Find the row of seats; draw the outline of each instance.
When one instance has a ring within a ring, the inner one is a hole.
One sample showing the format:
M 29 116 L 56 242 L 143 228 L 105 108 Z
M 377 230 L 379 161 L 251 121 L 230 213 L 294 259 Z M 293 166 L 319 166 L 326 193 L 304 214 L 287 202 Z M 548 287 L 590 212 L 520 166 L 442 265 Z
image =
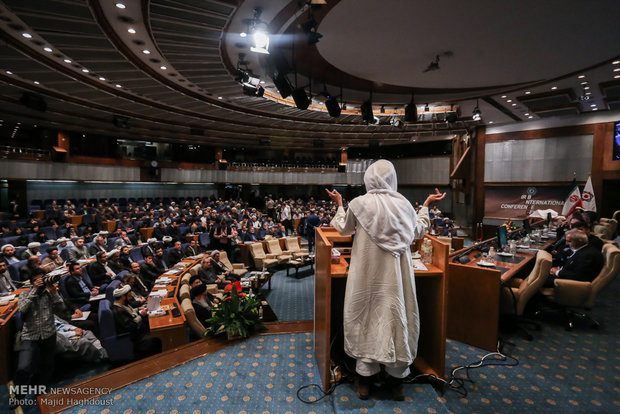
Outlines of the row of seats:
M 287 237 L 284 240 L 286 250 L 283 251 L 280 246 L 278 239 L 271 239 L 266 242 L 267 251 L 263 248 L 263 243 L 259 242 L 253 243 L 249 245 L 250 253 L 254 261 L 255 267 L 259 268 L 263 270 L 267 269 L 290 260 L 299 258 L 304 259 L 309 256 L 309 251 L 306 249 L 301 249 L 299 245 L 297 237 Z

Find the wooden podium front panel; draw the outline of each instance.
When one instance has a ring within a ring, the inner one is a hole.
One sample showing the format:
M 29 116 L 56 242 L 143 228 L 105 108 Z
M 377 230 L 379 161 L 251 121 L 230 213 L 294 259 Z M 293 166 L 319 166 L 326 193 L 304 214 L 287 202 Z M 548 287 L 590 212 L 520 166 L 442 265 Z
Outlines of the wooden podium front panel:
M 316 256 L 315 269 L 315 282 L 314 307 L 315 311 L 314 320 L 314 345 L 316 358 L 320 376 L 324 390 L 329 389 L 331 382 L 330 364 L 331 320 L 331 286 L 332 282 L 330 273 L 331 261 L 331 252 L 332 244 L 327 239 L 321 231 L 317 228 L 315 237 L 315 252 Z

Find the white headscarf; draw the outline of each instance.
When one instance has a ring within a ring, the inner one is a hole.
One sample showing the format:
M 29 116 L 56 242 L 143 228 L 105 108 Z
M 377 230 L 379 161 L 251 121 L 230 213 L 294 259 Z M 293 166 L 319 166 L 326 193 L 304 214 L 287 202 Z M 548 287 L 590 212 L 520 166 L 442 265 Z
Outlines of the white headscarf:
M 365 173 L 364 178 L 367 194 L 358 197 L 350 202 L 349 207 L 361 225 L 375 244 L 396 256 L 402 255 L 414 240 L 414 232 L 417 220 L 415 210 L 409 201 L 397 191 L 397 181 L 396 174 L 393 164 L 386 160 L 379 160 L 369 166 Z

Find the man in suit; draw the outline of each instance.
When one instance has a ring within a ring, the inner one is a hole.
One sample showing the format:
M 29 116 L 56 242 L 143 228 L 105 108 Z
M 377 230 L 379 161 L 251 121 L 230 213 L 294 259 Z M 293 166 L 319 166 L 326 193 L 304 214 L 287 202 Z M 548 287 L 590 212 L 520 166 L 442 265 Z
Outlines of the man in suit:
M 197 275 L 204 284 L 217 284 L 219 289 L 223 289 L 227 283 L 224 280 L 224 276 L 220 277 L 216 271 L 213 266 L 213 262 L 211 258 L 207 257 L 208 258 L 203 259 L 202 264 L 200 268 L 197 273 Z
M 136 291 L 141 296 L 147 297 L 152 287 L 152 285 L 142 277 L 140 264 L 137 262 L 132 262 L 130 265 L 130 270 L 128 274 L 134 275 L 135 282 L 132 288 L 132 290 Z
M 155 280 L 163 273 L 155 264 L 153 260 L 153 255 L 149 255 L 144 257 L 144 263 L 140 267 L 140 273 L 142 277 L 143 275 L 143 280 L 148 283 L 151 288 L 154 284 Z
M 0 259 L 0 294 L 10 294 L 16 290 L 17 288 L 10 275 L 8 271 L 7 263 L 5 259 Z
M 59 267 L 64 266 L 64 260 L 59 256 L 59 252 L 57 247 L 49 247 L 47 250 L 48 255 L 41 263 L 41 267 L 45 269 L 48 273 Z
M 199 255 L 201 252 L 200 248 L 196 240 L 191 240 L 185 250 L 185 257 L 190 257 Z
M 181 241 L 175 241 L 174 245 L 174 249 L 169 252 L 168 255 L 168 262 L 169 266 L 173 266 L 182 260 L 185 256 L 182 250 L 182 246 Z
M 106 252 L 105 240 L 103 236 L 99 235 L 95 238 L 95 242 L 89 249 L 89 255 L 91 256 L 95 256 L 99 253 L 102 252 Z
M 68 296 L 66 299 L 82 310 L 90 310 L 89 301 L 91 297 L 99 294 L 98 289 L 89 287 L 82 278 L 83 271 L 81 265 L 78 263 L 69 263 L 69 269 L 70 274 L 65 281 L 65 286 Z
M 89 256 L 88 248 L 84 244 L 86 239 L 82 238 L 78 238 L 75 242 L 75 245 L 70 249 L 69 254 L 69 261 L 73 262 L 77 262 L 79 260 L 83 259 L 87 259 Z
M 600 272 L 604 264 L 604 260 L 601 251 L 592 245 L 588 243 L 588 237 L 586 233 L 576 229 L 573 229 L 566 233 L 566 243 L 572 252 L 566 259 L 563 267 L 553 267 L 550 271 L 550 277 L 547 279 L 546 286 L 553 286 L 555 279 L 559 278 L 580 281 L 592 281 Z
M 147 240 L 147 244 L 141 247 L 141 252 L 143 257 L 145 258 L 149 255 L 153 256 L 155 255 L 155 251 L 157 247 L 157 239 L 155 238 L 150 238 Z
M 96 255 L 96 261 L 89 265 L 88 272 L 92 282 L 96 286 L 100 286 L 103 284 L 109 284 L 114 278 L 116 274 L 109 266 L 107 262 L 107 254 L 104 250 L 104 252 L 98 252 Z
M 1 247 L 2 256 L 7 262 L 9 264 L 16 263 L 20 261 L 20 259 L 15 256 L 15 247 L 11 244 L 6 244 Z

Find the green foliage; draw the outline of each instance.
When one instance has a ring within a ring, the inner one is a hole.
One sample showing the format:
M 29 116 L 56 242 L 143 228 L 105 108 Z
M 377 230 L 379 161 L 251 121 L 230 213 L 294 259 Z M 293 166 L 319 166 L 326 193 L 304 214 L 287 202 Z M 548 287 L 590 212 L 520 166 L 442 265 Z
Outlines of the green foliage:
M 209 327 L 203 336 L 213 336 L 224 331 L 236 336 L 247 337 L 254 331 L 261 330 L 265 328 L 263 323 L 259 316 L 260 300 L 255 296 L 249 296 L 242 293 L 238 293 L 237 289 L 233 288 L 228 296 L 224 297 L 215 307 L 211 318 L 206 321 Z

